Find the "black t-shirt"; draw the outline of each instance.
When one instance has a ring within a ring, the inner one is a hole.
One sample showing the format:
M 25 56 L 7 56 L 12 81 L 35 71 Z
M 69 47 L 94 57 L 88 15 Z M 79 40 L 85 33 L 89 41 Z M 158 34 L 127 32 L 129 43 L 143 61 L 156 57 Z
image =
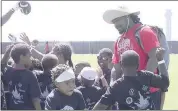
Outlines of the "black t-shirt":
M 75 83 L 76 87 L 82 86 L 81 85 L 80 79 L 79 81 L 76 77 L 75 79 Z
M 86 108 L 90 110 L 92 110 L 94 106 L 99 100 L 101 97 L 105 92 L 106 91 L 105 88 L 102 89 L 96 86 L 88 87 L 81 86 L 77 88 L 78 90 L 82 92 L 86 105 Z
M 65 95 L 60 92 L 59 90 L 55 89 L 53 89 L 49 95 L 47 97 L 45 103 L 45 110 L 84 110 L 85 108 L 85 104 L 84 99 L 82 94 L 79 90 L 75 89 L 72 95 L 70 96 Z
M 161 76 L 153 74 L 153 73 L 146 71 L 140 71 L 137 76 L 133 77 L 124 76 L 116 81 L 111 86 L 102 97 L 100 101 L 101 104 L 107 105 L 111 105 L 115 103 L 117 101 L 119 104 L 119 109 L 122 110 L 141 110 L 141 109 L 145 110 L 149 109 L 150 110 L 155 109 L 154 104 L 152 101 L 150 94 L 151 94 L 149 90 L 150 87 L 155 87 L 165 89 L 166 87 L 167 86 L 163 83 L 168 81 L 168 78 L 164 76 L 161 77 Z
M 41 106 L 43 110 L 44 108 L 44 102 L 46 99 L 46 98 L 53 89 L 53 85 L 51 76 L 51 72 L 49 71 L 44 71 L 46 72 L 38 70 L 33 70 L 33 72 L 37 77 L 39 85 L 41 92 L 41 97 L 40 95 L 41 102 Z
M 19 69 L 9 68 L 11 69 L 7 69 L 3 76 L 3 81 L 8 87 L 7 86 L 9 93 L 10 91 L 11 96 L 8 105 L 9 103 L 8 109 L 17 110 L 33 110 L 34 108 L 34 104 L 33 106 L 32 99 L 35 98 L 39 98 L 41 93 L 40 90 L 37 79 L 32 72 L 26 69 Z

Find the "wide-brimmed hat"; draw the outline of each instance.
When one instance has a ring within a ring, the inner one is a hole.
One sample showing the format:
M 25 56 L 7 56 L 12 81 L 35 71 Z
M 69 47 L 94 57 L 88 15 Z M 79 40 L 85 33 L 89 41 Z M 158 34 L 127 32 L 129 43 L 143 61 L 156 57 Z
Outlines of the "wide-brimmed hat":
M 116 9 L 113 9 L 105 11 L 103 15 L 103 17 L 104 21 L 110 24 L 113 24 L 112 20 L 113 20 L 120 17 L 126 16 L 131 14 L 138 15 L 140 14 L 140 11 L 129 10 L 129 8 L 124 6 L 121 6 Z

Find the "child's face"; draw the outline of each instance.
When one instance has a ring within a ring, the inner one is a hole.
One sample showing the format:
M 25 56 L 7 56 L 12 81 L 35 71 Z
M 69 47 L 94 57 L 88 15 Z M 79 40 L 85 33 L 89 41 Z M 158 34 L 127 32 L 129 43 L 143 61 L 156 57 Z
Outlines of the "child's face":
M 31 58 L 31 52 L 27 53 L 25 56 L 21 55 L 20 58 L 20 62 L 22 65 L 23 63 L 26 68 L 27 68 L 31 67 L 32 63 Z
M 99 54 L 101 55 L 97 56 L 98 63 L 101 68 L 108 68 L 109 63 L 111 63 L 112 59 L 112 57 L 109 57 L 107 54 L 103 53 L 104 54 Z
M 64 93 L 66 95 L 71 96 L 73 94 L 73 90 L 76 88 L 75 83 L 75 79 L 72 79 L 62 82 L 59 83 L 55 82 L 56 87 L 58 88 L 60 92 Z
M 92 86 L 94 84 L 95 80 L 88 80 L 82 77 L 81 78 L 81 83 L 85 86 Z
M 64 58 L 62 54 L 58 54 L 54 49 L 53 51 L 49 53 L 56 55 L 58 59 L 57 63 L 58 62 L 57 64 L 64 64 L 65 62 Z

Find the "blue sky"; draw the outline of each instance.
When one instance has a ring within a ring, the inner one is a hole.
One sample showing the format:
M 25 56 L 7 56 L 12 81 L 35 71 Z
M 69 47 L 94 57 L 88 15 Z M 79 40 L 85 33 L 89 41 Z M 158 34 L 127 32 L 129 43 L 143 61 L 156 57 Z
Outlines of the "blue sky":
M 178 18 L 178 14 L 174 11 L 178 10 L 177 1 L 123 1 L 125 2 L 119 1 L 30 1 L 32 8 L 32 12 L 28 15 L 24 15 L 20 13 L 20 11 L 16 12 L 8 22 L 2 28 L 2 41 L 8 41 L 8 34 L 11 33 L 17 36 L 22 32 L 26 32 L 31 40 L 36 39 L 44 41 L 46 40 L 53 41 L 53 40 L 60 41 L 92 41 L 101 40 L 105 41 L 110 40 L 116 40 L 119 35 L 116 29 L 111 25 L 104 22 L 102 15 L 106 9 L 116 8 L 120 5 L 126 5 L 132 9 L 141 11 L 141 15 L 140 15 L 142 22 L 146 24 L 157 25 L 161 27 L 165 30 L 165 19 L 164 14 L 166 9 L 172 9 L 172 40 L 178 41 L 178 30 L 177 32 L 178 26 L 177 22 Z M 2 1 L 2 14 L 6 13 L 8 10 L 16 4 L 16 1 Z

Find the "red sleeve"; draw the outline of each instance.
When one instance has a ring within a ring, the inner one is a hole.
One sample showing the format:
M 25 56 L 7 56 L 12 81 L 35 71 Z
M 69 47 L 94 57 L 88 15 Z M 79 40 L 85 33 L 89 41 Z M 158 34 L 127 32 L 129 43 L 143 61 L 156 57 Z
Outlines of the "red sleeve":
M 157 37 L 155 32 L 150 28 L 144 28 L 144 29 L 140 31 L 140 38 L 142 42 L 144 49 L 145 52 L 148 53 L 154 48 L 161 46 L 160 45 Z
M 119 57 L 117 49 L 118 50 L 117 44 L 118 42 L 117 40 L 114 44 L 114 54 L 112 60 L 113 64 L 117 64 L 119 61 Z

